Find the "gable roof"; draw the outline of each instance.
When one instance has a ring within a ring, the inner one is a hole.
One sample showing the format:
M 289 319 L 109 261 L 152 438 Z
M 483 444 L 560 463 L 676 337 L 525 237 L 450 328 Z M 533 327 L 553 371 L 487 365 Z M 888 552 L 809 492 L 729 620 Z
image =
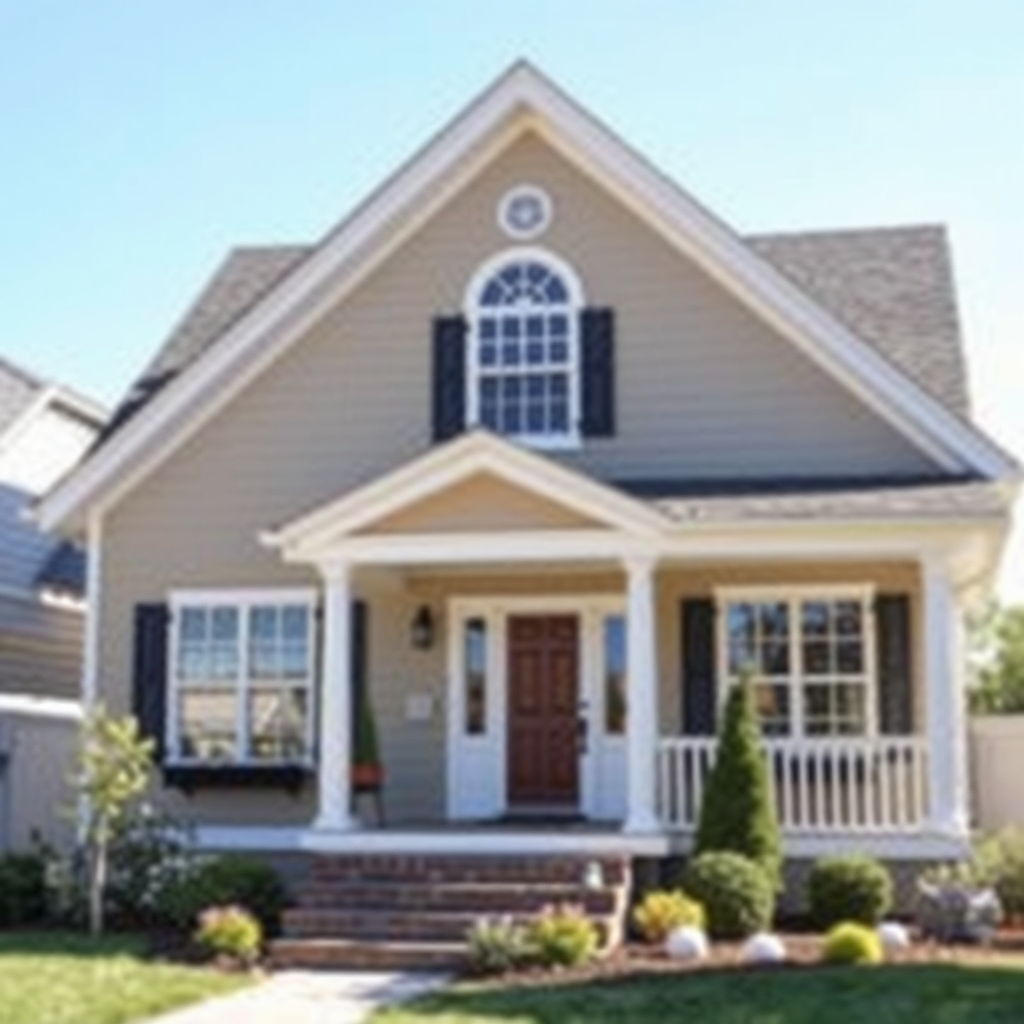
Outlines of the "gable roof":
M 204 358 L 193 363 L 193 371 L 174 378 L 154 399 L 40 506 L 40 521 L 51 526 L 81 520 L 86 508 L 113 504 L 273 362 L 328 307 L 342 300 L 510 144 L 528 132 L 536 133 L 609 192 L 862 401 L 951 473 L 967 470 L 990 476 L 1016 475 L 1018 467 L 993 441 L 942 403 L 778 270 L 530 65 L 520 62 L 513 66 L 323 240 L 234 320 Z
M 578 513 L 607 528 L 616 528 L 638 536 L 656 535 L 665 525 L 665 518 L 646 502 L 637 500 L 618 489 L 485 430 L 477 429 L 437 446 L 383 476 L 262 535 L 263 543 L 283 549 L 286 558 L 302 560 L 321 551 L 324 544 L 359 530 L 478 475 L 489 475 L 531 494 Z
M 892 227 L 754 235 L 744 237 L 748 244 L 933 396 L 959 415 L 969 412 L 968 391 L 946 232 L 941 226 Z M 235 248 L 219 266 L 116 411 L 104 434 L 104 441 L 150 400 L 165 384 L 188 369 L 222 338 L 224 331 L 315 248 L 312 244 Z

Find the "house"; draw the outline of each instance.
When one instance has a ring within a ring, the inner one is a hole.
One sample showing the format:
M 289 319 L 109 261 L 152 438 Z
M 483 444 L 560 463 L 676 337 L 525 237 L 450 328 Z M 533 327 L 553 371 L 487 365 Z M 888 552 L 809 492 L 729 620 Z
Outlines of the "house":
M 87 541 L 90 553 L 86 696 L 139 715 L 161 741 L 162 805 L 195 821 L 207 846 L 328 853 L 666 856 L 690 846 L 723 693 L 743 669 L 752 670 L 787 854 L 798 859 L 855 846 L 894 860 L 917 861 L 960 854 L 969 835 L 960 628 L 963 607 L 990 584 L 1003 547 L 1020 466 L 971 421 L 947 240 L 935 226 L 740 237 L 529 65 L 517 63 L 316 245 L 237 249 L 227 258 L 136 385 L 100 447 L 40 504 L 41 525 Z M 374 711 L 384 764 L 386 825 L 351 795 L 353 734 L 365 700 Z
M 78 699 L 84 615 L 84 553 L 76 544 L 46 535 L 27 518 L 30 505 L 82 457 L 95 441 L 106 413 L 95 403 L 65 387 L 44 381 L 27 371 L 0 358 L 0 849 L 26 846 L 33 831 L 55 842 L 67 831 L 53 808 L 64 796 L 69 756 L 81 711 Z

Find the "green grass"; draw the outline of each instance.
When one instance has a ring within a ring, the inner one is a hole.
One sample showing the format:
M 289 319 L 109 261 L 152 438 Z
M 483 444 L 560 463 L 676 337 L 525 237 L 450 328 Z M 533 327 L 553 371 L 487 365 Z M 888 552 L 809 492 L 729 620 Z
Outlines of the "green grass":
M 143 941 L 133 937 L 115 936 L 94 940 L 81 934 L 57 933 L 0 933 L 0 1024 L 126 1024 L 216 994 L 229 992 L 247 983 L 245 978 L 197 968 L 146 961 Z
M 587 1024 L 685 1021 L 700 1024 L 924 1024 L 1019 1024 L 1024 1018 L 1024 970 L 1000 966 L 909 965 L 894 967 L 829 968 L 657 974 L 518 987 L 460 985 L 409 1004 L 381 1012 L 372 1018 L 373 1024 Z

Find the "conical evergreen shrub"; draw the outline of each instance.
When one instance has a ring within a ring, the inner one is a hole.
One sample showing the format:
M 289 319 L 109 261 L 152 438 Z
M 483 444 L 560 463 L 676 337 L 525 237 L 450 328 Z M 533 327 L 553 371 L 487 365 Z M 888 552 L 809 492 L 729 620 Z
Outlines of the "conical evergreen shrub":
M 718 739 L 717 758 L 706 783 L 697 831 L 695 852 L 732 851 L 745 856 L 761 866 L 777 890 L 781 882 L 781 838 L 771 802 L 767 764 L 762 749 L 761 737 L 750 680 L 745 678 L 732 688 L 728 696 Z

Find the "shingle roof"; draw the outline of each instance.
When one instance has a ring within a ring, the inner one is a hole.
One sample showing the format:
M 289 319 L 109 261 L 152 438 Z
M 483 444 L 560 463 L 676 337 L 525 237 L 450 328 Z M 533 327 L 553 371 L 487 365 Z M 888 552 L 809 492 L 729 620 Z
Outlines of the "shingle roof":
M 7 430 L 30 405 L 44 385 L 43 381 L 28 372 L 0 357 L 0 434 Z
M 930 482 L 847 482 L 813 485 L 807 481 L 790 490 L 776 482 L 747 483 L 745 489 L 736 488 L 727 493 L 717 491 L 704 495 L 689 493 L 683 496 L 666 495 L 648 499 L 655 508 L 679 522 L 830 521 L 853 519 L 930 520 L 938 521 L 972 518 L 1004 520 L 1007 514 L 1007 501 L 996 484 L 963 480 L 942 483 Z
M 924 389 L 959 415 L 969 412 L 967 377 L 961 341 L 950 253 L 945 230 L 940 226 L 918 226 L 752 236 L 747 243 L 865 341 L 871 344 Z
M 935 225 L 749 236 L 746 241 L 758 253 L 941 402 L 960 415 L 968 411 L 967 384 L 946 233 Z M 166 384 L 208 351 L 223 333 L 305 257 L 315 246 L 290 245 L 240 248 L 230 252 L 111 418 L 103 437 L 109 436 Z

